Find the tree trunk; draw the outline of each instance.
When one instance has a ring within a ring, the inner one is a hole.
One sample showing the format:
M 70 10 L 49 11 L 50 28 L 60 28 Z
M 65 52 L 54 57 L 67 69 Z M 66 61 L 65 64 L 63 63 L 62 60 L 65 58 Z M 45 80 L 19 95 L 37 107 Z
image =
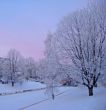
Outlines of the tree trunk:
M 93 96 L 93 87 L 88 87 L 89 95 L 89 96 Z
M 97 82 L 95 77 L 94 76 L 93 83 L 94 87 L 97 87 Z
M 52 94 L 52 98 L 54 101 L 54 94 Z
M 14 82 L 12 82 L 12 86 L 14 86 Z

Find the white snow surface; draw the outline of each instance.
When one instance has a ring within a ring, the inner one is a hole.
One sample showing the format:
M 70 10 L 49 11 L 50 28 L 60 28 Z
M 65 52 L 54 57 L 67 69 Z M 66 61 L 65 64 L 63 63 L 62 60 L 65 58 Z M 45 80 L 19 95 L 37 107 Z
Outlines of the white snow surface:
M 11 92 L 23 90 L 34 89 L 43 88 L 46 86 L 38 82 L 26 81 L 25 82 L 21 84 L 22 83 L 16 83 L 14 87 L 11 86 L 11 84 L 0 84 L 0 93 L 7 92 Z
M 24 109 L 25 110 L 106 110 L 106 88 L 102 87 L 95 88 L 94 91 L 94 96 L 88 96 L 88 92 L 86 88 L 84 87 L 60 87 L 58 93 L 62 93 L 62 92 L 64 93 L 55 97 L 55 100 L 53 100 L 50 98 L 48 97 L 51 97 L 45 94 L 45 90 L 30 92 L 18 94 L 4 96 L 0 96 L 0 110 L 22 110 L 21 108 L 28 106 L 32 104 L 34 105 Z M 21 86 L 17 85 L 13 90 L 13 87 L 7 85 L 2 85 L 0 83 L 0 92 L 10 91 L 14 90 L 14 91 L 18 89 L 32 89 L 45 87 L 45 85 L 34 82 L 26 82 Z M 38 103 L 36 103 L 45 99 L 49 99 L 40 103 Z M 3 86 L 4 86 L 4 90 L 3 87 Z M 37 104 L 33 104 L 35 103 Z

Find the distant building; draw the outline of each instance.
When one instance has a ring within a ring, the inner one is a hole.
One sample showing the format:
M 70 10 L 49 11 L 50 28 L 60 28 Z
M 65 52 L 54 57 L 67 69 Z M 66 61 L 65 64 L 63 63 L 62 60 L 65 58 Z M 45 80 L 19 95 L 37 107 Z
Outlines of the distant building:
M 4 58 L 0 57 L 0 80 L 2 83 L 6 83 L 8 79 L 8 74 L 7 76 L 9 68 L 8 67 L 9 63 L 9 59 L 8 58 Z

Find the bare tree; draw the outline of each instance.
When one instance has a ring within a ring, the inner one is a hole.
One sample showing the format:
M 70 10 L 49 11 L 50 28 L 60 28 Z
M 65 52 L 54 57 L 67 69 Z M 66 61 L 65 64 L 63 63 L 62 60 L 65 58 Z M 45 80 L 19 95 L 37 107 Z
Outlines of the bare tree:
M 106 4 L 105 0 L 100 1 L 100 0 L 97 1 L 95 0 L 91 3 L 90 1 L 90 5 L 87 8 L 73 13 L 66 17 L 61 21 L 57 31 L 56 34 L 57 39 L 60 44 L 61 50 L 60 50 L 64 56 L 69 59 L 71 63 L 75 65 L 76 68 L 80 70 L 82 80 L 84 85 L 88 87 L 89 92 L 89 96 L 92 96 L 93 94 L 93 87 L 97 85 L 97 82 L 99 78 L 102 73 L 101 72 L 103 66 L 103 62 L 105 53 L 104 52 L 104 48 L 106 33 L 106 8 L 104 4 Z
M 23 65 L 20 65 L 20 63 L 22 59 L 20 58 L 22 58 L 19 52 L 14 49 L 11 49 L 8 53 L 7 57 L 9 60 L 9 65 L 8 63 L 9 69 L 8 77 L 9 75 L 9 80 L 12 84 L 13 87 L 15 85 L 13 84 L 17 81 L 16 80 L 18 77 L 19 72 L 21 72 L 20 69 L 20 67 Z
M 58 83 L 57 78 L 58 74 L 58 70 L 60 66 L 59 61 L 58 63 L 58 58 L 56 54 L 54 42 L 53 35 L 50 33 L 49 33 L 45 42 L 46 49 L 45 54 L 46 69 L 46 80 L 45 80 L 47 87 L 47 91 L 50 95 L 51 93 L 52 99 L 54 99 L 55 91 L 56 91 L 57 81 Z
M 35 60 L 31 57 L 30 57 L 25 60 L 26 72 L 26 78 L 28 79 L 33 78 L 31 79 L 36 79 L 37 78 L 36 69 L 36 65 Z

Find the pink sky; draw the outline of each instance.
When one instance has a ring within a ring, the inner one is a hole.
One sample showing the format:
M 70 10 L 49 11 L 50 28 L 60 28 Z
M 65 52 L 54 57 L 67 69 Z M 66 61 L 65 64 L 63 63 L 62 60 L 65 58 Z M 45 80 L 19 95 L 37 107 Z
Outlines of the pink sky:
M 7 53 L 11 48 L 15 48 L 16 50 L 20 51 L 23 56 L 28 57 L 34 57 L 36 61 L 42 58 L 43 58 L 44 46 L 44 42 L 46 38 L 47 33 L 50 31 L 55 31 L 56 27 L 58 23 L 62 18 L 64 16 L 71 12 L 75 11 L 77 9 L 85 6 L 87 2 L 87 0 L 44 0 L 16 0 L 18 1 L 10 0 L 4 0 L 6 1 L 1 0 L 0 3 L 0 56 L 1 56 L 5 57 Z

